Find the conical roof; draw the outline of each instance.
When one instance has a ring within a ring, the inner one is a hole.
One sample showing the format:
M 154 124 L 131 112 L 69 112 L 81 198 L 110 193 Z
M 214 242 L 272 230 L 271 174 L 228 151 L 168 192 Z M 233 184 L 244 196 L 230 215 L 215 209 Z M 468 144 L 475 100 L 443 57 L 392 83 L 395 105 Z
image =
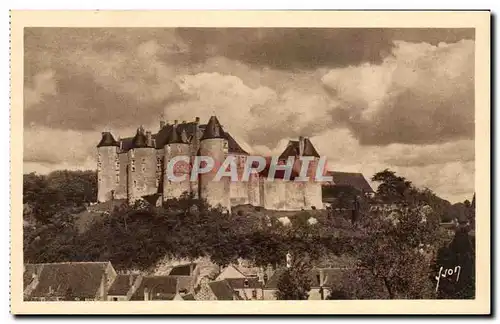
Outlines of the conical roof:
M 98 144 L 97 147 L 115 146 L 119 146 L 119 143 L 118 143 L 110 132 L 102 132 L 102 136 L 101 140 Z
M 147 138 L 145 134 L 144 135 L 144 130 L 141 126 L 139 129 L 138 127 L 136 134 L 133 139 L 133 148 L 139 148 L 148 147 L 147 142 Z
M 209 121 L 205 128 L 205 130 L 201 139 L 201 140 L 219 138 L 224 138 L 224 133 L 222 129 L 222 127 L 216 116 L 212 116 Z

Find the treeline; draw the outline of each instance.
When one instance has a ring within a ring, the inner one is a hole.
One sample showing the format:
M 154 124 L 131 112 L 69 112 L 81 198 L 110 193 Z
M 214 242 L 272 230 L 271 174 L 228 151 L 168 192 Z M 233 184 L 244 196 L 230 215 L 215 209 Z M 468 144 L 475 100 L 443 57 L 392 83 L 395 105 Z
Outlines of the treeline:
M 75 171 L 63 170 L 61 171 L 55 171 L 47 175 L 43 175 L 32 173 L 23 175 L 23 202 L 25 206 L 25 218 L 33 218 L 42 223 L 48 223 L 54 215 L 64 210 L 68 209 L 72 211 L 80 209 L 87 203 L 94 202 L 97 200 L 97 174 L 93 171 Z
M 25 259 L 29 262 L 83 261 L 110 261 L 118 269 L 128 269 L 132 268 L 148 270 L 164 257 L 184 258 L 195 259 L 199 257 L 210 257 L 214 263 L 223 266 L 235 261 L 241 257 L 252 261 L 257 265 L 282 265 L 285 255 L 290 251 L 297 253 L 307 253 L 314 262 L 329 253 L 339 254 L 350 253 L 352 236 L 344 233 L 350 228 L 337 228 L 338 220 L 334 223 L 326 219 L 315 225 L 308 224 L 310 216 L 306 211 L 292 217 L 290 226 L 283 225 L 275 218 L 254 215 L 250 213 L 238 212 L 230 215 L 218 209 L 210 208 L 202 201 L 187 197 L 182 199 L 169 201 L 166 207 L 153 207 L 145 203 L 131 207 L 125 204 L 116 207 L 109 216 L 93 223 L 85 233 L 78 233 L 75 223 L 76 216 L 66 213 L 60 213 L 43 226 L 25 229 Z

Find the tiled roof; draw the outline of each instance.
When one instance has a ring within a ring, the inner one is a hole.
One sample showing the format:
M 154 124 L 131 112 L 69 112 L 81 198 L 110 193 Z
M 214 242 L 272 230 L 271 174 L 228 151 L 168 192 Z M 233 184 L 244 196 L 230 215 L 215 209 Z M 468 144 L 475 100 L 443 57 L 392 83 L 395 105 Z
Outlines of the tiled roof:
M 169 300 L 173 299 L 176 293 L 177 286 L 177 278 L 170 276 L 147 276 L 143 278 L 141 283 L 135 292 L 132 296 L 131 300 L 144 300 L 144 294 L 145 288 L 148 288 L 151 295 L 150 299 L 161 300 Z
M 109 262 L 71 262 L 69 263 L 51 263 L 43 264 L 40 272 L 38 284 L 31 295 L 35 297 L 45 297 L 51 294 L 55 296 L 66 296 L 69 292 L 74 296 L 82 298 L 94 298 L 98 292 L 103 277 Z
M 259 283 L 258 278 L 252 277 L 248 278 L 227 278 L 225 279 L 230 285 L 233 289 L 256 288 L 254 289 L 260 288 L 262 287 L 260 281 Z M 247 285 L 245 285 L 245 281 L 247 281 Z
M 195 263 L 190 263 L 188 264 L 184 264 L 176 266 L 173 267 L 169 273 L 170 276 L 191 276 L 191 266 L 193 269 L 198 265 Z
M 332 176 L 334 185 L 340 185 L 351 186 L 361 191 L 368 192 L 373 192 L 373 190 L 363 175 L 364 174 L 358 173 L 341 172 L 333 171 L 328 171 L 326 176 Z
M 118 146 L 119 144 L 114 138 L 112 134 L 109 132 L 102 132 L 102 137 L 100 142 L 98 143 L 97 147 L 112 146 Z
M 217 281 L 209 282 L 208 285 L 210 289 L 211 289 L 217 300 L 233 300 L 237 298 L 235 293 L 230 285 L 227 280 L 219 280 L 221 281 Z
M 108 295 L 114 295 L 123 296 L 127 295 L 128 292 L 137 278 L 139 276 L 136 274 L 131 274 L 127 275 L 117 275 L 110 288 L 108 291 Z
M 169 275 L 170 277 L 174 277 L 177 281 L 178 288 L 179 292 L 184 292 L 182 291 L 188 292 L 192 291 L 194 289 L 195 281 L 196 278 L 193 276 L 173 275 Z
M 208 123 L 207 124 L 203 133 L 202 140 L 206 139 L 223 138 L 224 138 L 224 133 L 222 129 L 222 127 L 216 116 L 211 116 Z

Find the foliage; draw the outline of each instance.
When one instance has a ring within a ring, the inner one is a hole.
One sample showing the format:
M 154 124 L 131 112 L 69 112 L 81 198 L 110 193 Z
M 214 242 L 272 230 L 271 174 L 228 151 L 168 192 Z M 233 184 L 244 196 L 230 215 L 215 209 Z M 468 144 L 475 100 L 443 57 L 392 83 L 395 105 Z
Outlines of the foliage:
M 310 261 L 306 258 L 294 260 L 291 267 L 285 270 L 278 279 L 275 295 L 278 300 L 307 300 L 309 296 L 309 292 L 311 288 L 311 280 L 309 275 L 311 270 Z
M 93 171 L 72 171 L 65 170 L 61 171 L 55 171 L 47 175 L 39 175 L 35 173 L 25 174 L 23 177 L 23 203 L 30 206 L 27 210 L 30 214 L 25 217 L 33 216 L 35 219 L 44 223 L 50 223 L 50 218 L 57 213 L 66 208 L 75 208 L 82 207 L 87 203 L 93 202 L 97 200 L 97 174 Z
M 383 283 L 389 298 L 430 298 L 432 291 L 429 280 L 430 272 L 430 260 L 433 254 L 433 248 L 438 240 L 439 220 L 433 214 L 432 210 L 419 205 L 409 204 L 408 206 L 399 208 L 394 210 L 374 212 L 368 217 L 363 218 L 360 227 L 362 234 L 360 238 L 355 238 L 354 246 L 356 256 L 360 259 L 361 276 L 369 275 L 373 278 L 365 280 L 378 280 Z

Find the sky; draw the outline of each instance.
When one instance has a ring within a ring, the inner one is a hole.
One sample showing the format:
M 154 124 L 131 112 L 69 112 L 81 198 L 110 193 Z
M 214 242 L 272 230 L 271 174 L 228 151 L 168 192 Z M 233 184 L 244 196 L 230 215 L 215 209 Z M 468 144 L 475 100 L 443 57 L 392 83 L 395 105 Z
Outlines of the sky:
M 160 120 L 193 121 L 197 115 L 204 123 L 215 113 L 226 130 L 250 153 L 270 155 L 281 153 L 288 141 L 302 136 L 309 137 L 321 155 L 327 156 L 329 170 L 363 173 L 367 179 L 387 168 L 408 179 L 421 188 L 427 187 L 452 203 L 471 199 L 474 191 L 474 29 L 376 29 L 218 28 L 102 28 L 24 28 L 24 172 L 46 173 L 60 169 L 96 169 L 96 147 L 103 131 L 111 131 L 116 138 L 132 136 L 140 125 L 154 132 L 158 131 Z

